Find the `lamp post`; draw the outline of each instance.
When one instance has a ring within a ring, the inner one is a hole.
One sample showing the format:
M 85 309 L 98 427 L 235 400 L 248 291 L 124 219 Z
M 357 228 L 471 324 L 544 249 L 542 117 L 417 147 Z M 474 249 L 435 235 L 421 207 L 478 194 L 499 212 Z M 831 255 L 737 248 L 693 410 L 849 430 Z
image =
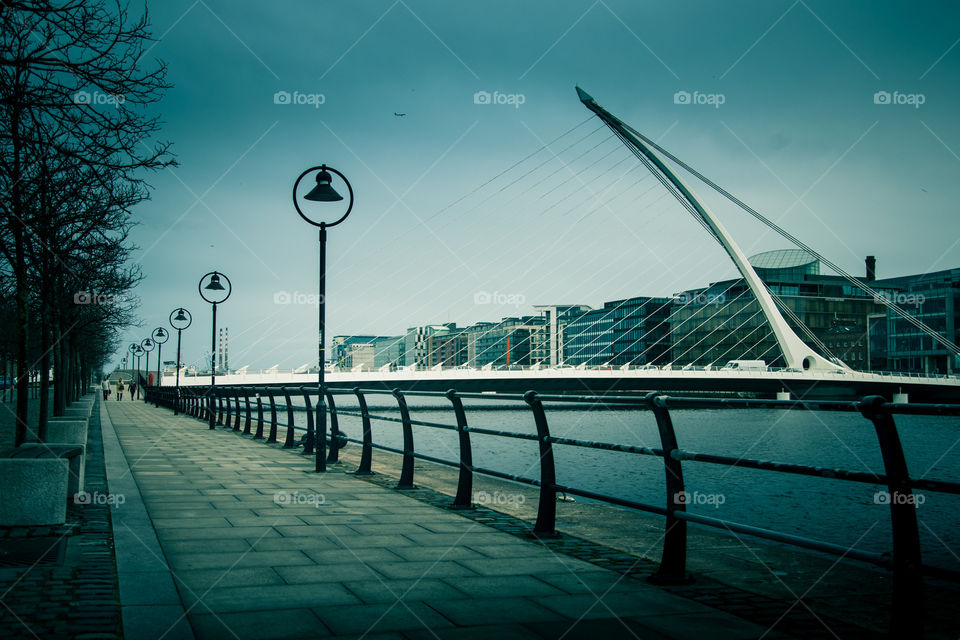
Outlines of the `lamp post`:
M 178 334 L 177 346 L 176 371 L 176 395 L 174 405 L 174 416 L 179 413 L 180 396 L 179 393 L 179 377 L 181 362 L 181 337 L 182 331 L 189 327 L 192 323 L 192 316 L 189 311 L 183 308 L 179 308 L 171 312 L 169 319 L 170 325 L 177 330 Z
M 136 374 L 134 378 L 131 382 L 136 385 L 137 392 L 139 393 L 140 365 L 140 360 L 144 352 L 144 351 L 141 345 L 133 342 L 129 347 L 132 355 L 136 358 Z M 131 400 L 135 399 L 133 394 L 131 391 Z
M 136 357 L 136 352 L 140 346 L 136 343 L 131 343 L 128 347 L 128 351 L 130 355 L 130 378 L 128 381 L 128 383 L 133 380 L 133 375 L 132 370 L 134 365 L 134 361 Z
M 319 228 L 319 291 L 318 346 L 318 397 L 316 405 L 316 434 L 307 433 L 306 451 L 315 445 L 315 472 L 326 472 L 326 407 L 324 394 L 325 354 L 325 294 L 326 276 L 325 269 L 327 229 L 343 222 L 352 211 L 354 200 L 352 187 L 344 175 L 326 164 L 306 169 L 296 180 L 293 189 L 293 200 L 296 211 L 308 223 Z M 299 204 L 297 191 L 300 183 L 307 175 L 316 172 L 316 185 L 302 199 L 312 202 L 337 202 L 345 199 L 332 187 L 333 173 L 340 177 L 348 190 L 349 200 L 346 210 L 332 222 L 314 220 L 305 214 Z
M 156 345 L 149 337 L 141 341 L 141 347 L 146 354 L 145 370 L 146 372 L 146 382 L 149 383 L 149 360 L 150 354 Z M 137 389 L 138 400 L 140 395 L 141 384 L 138 384 Z M 146 400 L 146 391 L 144 391 L 144 397 Z
M 211 363 L 211 383 L 208 398 L 209 429 L 215 429 L 216 419 L 214 409 L 215 375 L 216 371 L 216 319 L 217 305 L 225 302 L 232 292 L 232 284 L 227 276 L 215 270 L 204 275 L 200 280 L 198 287 L 201 298 L 212 305 Z M 222 286 L 221 278 L 226 281 L 227 287 Z
M 157 360 L 157 387 L 161 386 L 161 363 L 162 345 L 169 339 L 169 335 L 163 327 L 158 327 L 154 329 L 151 337 L 157 346 L 158 353 Z

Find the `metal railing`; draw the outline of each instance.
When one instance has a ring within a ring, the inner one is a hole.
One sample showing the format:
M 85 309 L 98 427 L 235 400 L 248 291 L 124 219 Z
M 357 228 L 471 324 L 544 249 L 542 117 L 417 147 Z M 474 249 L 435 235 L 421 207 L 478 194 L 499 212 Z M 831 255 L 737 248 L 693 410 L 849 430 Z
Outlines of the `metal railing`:
M 361 388 L 325 390 L 331 433 L 315 429 L 312 398 L 317 396 L 316 386 L 217 386 L 212 399 L 207 387 L 181 387 L 179 398 L 173 388 L 150 387 L 148 400 L 209 422 L 208 411 L 213 407 L 216 423 L 244 433 L 277 444 L 280 428 L 284 429 L 284 448 L 304 447 L 304 453 L 313 453 L 326 462 L 337 462 L 340 449 L 349 442 L 362 447 L 357 474 L 370 474 L 374 449 L 403 456 L 397 489 L 414 488 L 414 460 L 419 459 L 459 469 L 457 490 L 451 506 L 456 509 L 471 508 L 475 473 L 540 488 L 537 515 L 532 534 L 539 537 L 555 536 L 557 494 L 561 492 L 658 515 L 666 518 L 660 566 L 650 580 L 664 585 L 690 581 L 686 569 L 688 522 L 802 547 L 891 569 L 893 574 L 892 632 L 916 632 L 922 622 L 923 575 L 960 581 L 960 572 L 923 564 L 913 490 L 960 495 L 960 483 L 910 477 L 894 416 L 960 416 L 960 405 L 887 403 L 880 395 L 856 401 L 797 401 L 671 397 L 654 392 L 641 396 L 569 396 L 543 395 L 530 391 L 522 395 L 448 392 L 423 392 Z M 884 486 L 888 490 L 893 547 L 890 553 L 873 552 L 686 511 L 684 464 L 695 462 Z M 687 451 L 679 446 L 671 415 L 673 409 L 757 408 L 858 413 L 871 422 L 879 444 L 884 473 L 874 473 Z M 554 444 L 662 458 L 666 480 L 666 501 L 658 506 L 557 483 Z M 551 436 L 545 405 L 581 406 L 592 411 L 620 409 L 650 410 L 655 418 L 661 447 L 655 448 Z M 531 478 L 473 464 L 471 434 L 537 442 L 539 477 Z M 522 405 L 530 410 L 537 433 L 521 433 L 468 426 L 464 399 Z M 458 434 L 459 451 L 458 460 L 444 459 L 415 450 L 413 426 L 452 431 Z M 446 424 L 411 418 L 407 398 L 445 399 L 450 405 L 456 424 Z M 372 441 L 371 420 L 401 425 L 402 449 Z M 400 417 L 372 413 L 368 406 L 368 397 L 392 396 Z M 360 438 L 346 437 L 339 429 L 338 416 L 360 417 L 363 432 Z M 335 396 L 355 396 L 357 410 L 338 409 Z M 306 426 L 296 425 L 294 412 L 305 410 Z M 293 406 L 293 396 L 303 399 L 304 407 Z M 299 444 L 295 435 L 299 430 L 306 435 Z M 278 417 L 281 410 L 286 413 L 284 422 Z

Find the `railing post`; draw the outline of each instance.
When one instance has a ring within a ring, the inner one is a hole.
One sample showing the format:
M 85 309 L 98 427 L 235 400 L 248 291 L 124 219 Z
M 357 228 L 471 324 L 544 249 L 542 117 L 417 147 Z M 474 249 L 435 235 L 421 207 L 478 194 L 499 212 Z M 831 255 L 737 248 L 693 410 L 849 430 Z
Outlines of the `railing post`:
M 251 387 L 244 396 L 245 412 L 245 420 L 243 433 L 246 435 L 250 435 L 251 431 L 251 416 L 250 393 L 254 392 Z
M 314 424 L 313 407 L 306 386 L 301 386 L 300 389 L 304 400 L 307 419 L 307 431 L 303 454 L 313 454 L 314 448 L 315 429 Z
M 294 419 L 292 401 L 287 387 L 282 387 L 282 391 L 284 395 L 287 411 L 287 429 L 285 439 L 284 448 L 295 448 L 295 440 Z
M 467 427 L 467 422 L 462 400 L 457 394 L 456 390 L 452 389 L 446 393 L 452 404 L 456 417 L 459 442 L 460 465 L 457 490 L 452 509 L 472 509 L 472 482 L 473 478 L 472 465 L 472 451 L 470 437 Z
M 686 572 L 687 522 L 674 516 L 676 511 L 685 511 L 686 498 L 681 461 L 673 456 L 678 447 L 675 431 L 665 400 L 656 393 L 646 395 L 645 401 L 648 402 L 656 420 L 662 449 L 666 481 L 666 508 L 667 512 L 663 546 L 660 565 L 656 573 L 648 577 L 648 581 L 655 584 L 690 584 L 694 579 Z
M 271 415 L 269 435 L 266 443 L 277 443 L 277 412 L 274 394 L 272 389 L 268 389 Z
M 232 394 L 230 394 L 231 389 L 225 389 L 225 396 L 224 400 L 226 406 L 225 411 L 221 410 L 220 414 L 225 417 L 223 423 L 226 428 L 231 428 L 232 418 L 231 404 Z
M 238 387 L 235 388 L 234 401 L 234 407 L 235 411 L 234 420 L 233 431 L 238 432 L 240 431 L 241 412 L 240 405 L 240 393 L 242 393 L 242 388 Z
M 399 389 L 394 389 L 392 392 L 397 401 L 401 417 L 403 441 L 403 459 L 402 463 L 401 476 L 396 487 L 398 489 L 413 489 L 417 487 L 413 484 L 414 476 L 414 445 L 412 427 L 410 420 L 409 410 L 405 398 Z
M 880 396 L 868 396 L 856 405 L 861 414 L 873 423 L 877 435 L 888 484 L 886 499 L 890 506 L 893 546 L 893 596 L 890 633 L 892 637 L 921 637 L 923 629 L 923 590 L 921 550 L 914 498 L 909 474 L 903 450 L 892 414 L 884 406 L 885 400 Z M 876 502 L 882 502 L 878 495 Z
M 263 439 L 264 435 L 263 434 L 264 425 L 263 406 L 262 399 L 259 392 L 256 393 L 257 415 L 257 425 L 254 437 L 257 440 Z
M 332 393 L 327 389 L 324 395 L 326 395 L 330 424 L 330 444 L 327 462 L 335 464 L 339 463 L 340 432 L 336 405 Z
M 534 418 L 537 431 L 539 450 L 540 482 L 540 492 L 537 519 L 532 533 L 533 537 L 554 537 L 558 535 L 555 530 L 556 514 L 556 483 L 555 464 L 549 430 L 543 406 L 536 392 L 530 390 L 524 394 L 523 399 L 531 408 Z
M 367 404 L 364 396 L 358 387 L 353 389 L 358 401 L 362 423 L 362 436 L 363 442 L 360 463 L 355 473 L 358 475 L 372 475 L 371 465 L 372 461 L 372 437 L 371 424 Z
M 221 391 L 218 389 L 216 399 L 216 424 L 224 425 L 224 397 Z

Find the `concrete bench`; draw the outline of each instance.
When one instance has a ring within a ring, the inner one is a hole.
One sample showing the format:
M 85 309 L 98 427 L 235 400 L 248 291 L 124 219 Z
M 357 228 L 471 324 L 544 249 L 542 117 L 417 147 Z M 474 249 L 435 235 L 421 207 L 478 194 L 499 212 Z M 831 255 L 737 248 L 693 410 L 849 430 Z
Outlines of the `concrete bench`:
M 78 466 L 79 470 L 76 477 L 79 488 L 71 493 L 83 491 L 85 475 L 86 444 L 89 424 L 87 419 L 73 419 L 65 417 L 55 417 L 48 419 L 45 443 L 50 446 L 57 445 L 72 445 L 81 447 L 81 453 Z M 25 445 L 42 446 L 37 443 L 25 443 Z
M 82 490 L 79 480 L 82 467 L 83 447 L 69 444 L 27 444 L 22 446 L 0 450 L 0 485 L 3 489 L 3 498 L 0 502 L 0 526 L 30 526 L 63 524 L 66 520 L 66 509 L 68 498 Z

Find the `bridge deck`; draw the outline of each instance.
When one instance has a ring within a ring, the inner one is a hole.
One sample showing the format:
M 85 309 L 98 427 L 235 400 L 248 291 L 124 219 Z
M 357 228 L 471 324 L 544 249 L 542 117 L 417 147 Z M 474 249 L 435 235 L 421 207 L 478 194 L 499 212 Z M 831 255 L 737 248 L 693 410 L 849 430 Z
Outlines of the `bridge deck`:
M 499 531 L 448 510 L 432 506 L 345 473 L 312 474 L 310 460 L 221 429 L 211 433 L 198 421 L 139 403 L 105 403 L 162 550 L 162 556 L 137 536 L 123 537 L 125 526 L 116 522 L 121 593 L 132 593 L 146 574 L 124 570 L 124 558 L 155 555 L 165 558 L 191 628 L 199 638 L 244 637 L 477 637 L 472 633 L 518 638 L 609 636 L 614 637 L 689 637 L 708 632 L 711 637 L 759 637 L 766 629 L 638 580 L 553 551 L 534 541 Z M 122 509 L 135 508 L 136 495 L 128 495 Z M 168 626 L 179 618 L 174 607 L 164 621 Z M 181 623 L 170 637 L 190 634 Z M 122 479 L 110 483 L 114 492 Z M 154 627 L 158 637 L 167 629 Z

